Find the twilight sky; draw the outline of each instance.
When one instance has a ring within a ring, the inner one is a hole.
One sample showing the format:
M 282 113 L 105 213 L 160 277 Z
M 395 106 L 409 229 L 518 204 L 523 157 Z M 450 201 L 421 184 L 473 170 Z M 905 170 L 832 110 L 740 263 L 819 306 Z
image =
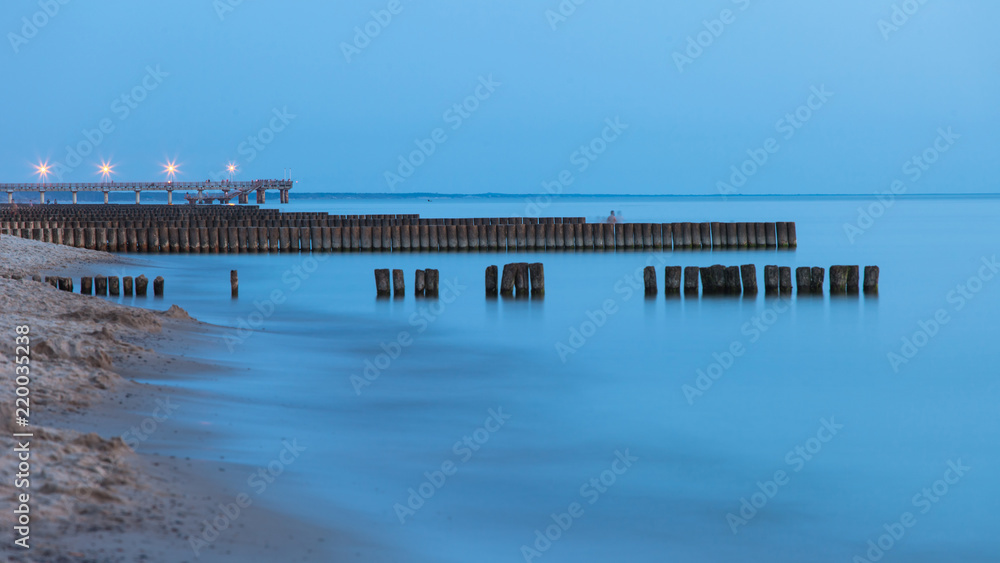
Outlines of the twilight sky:
M 699 194 L 728 193 L 875 193 L 901 180 L 909 193 L 998 192 L 995 164 L 1000 156 L 1000 33 L 1000 3 L 990 0 L 860 0 L 805 2 L 800 0 L 624 1 L 589 0 L 486 2 L 450 0 L 297 1 L 181 0 L 166 2 L 51 0 L 6 0 L 0 8 L 2 87 L 1 182 L 32 181 L 35 162 L 58 163 L 64 181 L 98 180 L 97 163 L 110 159 L 119 179 L 159 179 L 168 157 L 180 165 L 179 181 L 221 177 L 227 161 L 239 164 L 238 178 L 280 178 L 284 168 L 292 168 L 300 191 L 370 192 L 535 193 L 548 189 L 571 193 Z

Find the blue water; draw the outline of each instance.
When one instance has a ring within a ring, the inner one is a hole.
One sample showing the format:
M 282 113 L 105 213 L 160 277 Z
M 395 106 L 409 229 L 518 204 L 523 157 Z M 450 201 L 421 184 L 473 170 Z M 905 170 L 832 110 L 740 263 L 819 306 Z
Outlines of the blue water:
M 763 198 L 724 201 L 693 198 L 598 200 L 563 197 L 540 209 L 543 216 L 605 217 L 612 207 L 630 221 L 797 221 L 797 251 L 485 253 L 157 256 L 153 265 L 124 268 L 167 278 L 167 297 L 138 304 L 160 308 L 176 303 L 204 322 L 256 329 L 190 353 L 238 368 L 238 373 L 182 382 L 205 393 L 182 406 L 183 419 L 217 430 L 212 440 L 190 446 L 189 455 L 262 467 L 279 458 L 285 439 L 305 448 L 255 500 L 358 540 L 343 550 L 352 560 L 440 562 L 544 561 L 769 561 L 852 561 L 881 539 L 884 561 L 998 561 L 1000 484 L 996 323 L 1000 309 L 1000 279 L 986 266 L 1000 250 L 1000 199 L 930 198 L 898 200 L 851 242 L 843 228 L 875 199 Z M 713 263 L 799 266 L 880 265 L 882 290 L 877 297 L 644 298 L 629 281 L 645 265 L 673 265 L 709 265 Z M 318 200 L 296 200 L 281 209 L 338 213 L 420 213 L 423 217 L 522 216 L 531 200 Z M 543 300 L 488 300 L 483 293 L 484 268 L 516 261 L 543 261 L 548 292 Z M 372 269 L 402 268 L 411 288 L 414 268 L 439 268 L 444 288 L 440 300 L 375 300 Z M 425 472 L 441 485 L 401 523 L 397 507 L 427 480 Z M 229 269 L 240 270 L 240 298 L 229 300 Z M 553 513 L 568 529 L 549 529 L 556 541 L 535 541 L 553 523 Z M 253 491 L 240 474 L 228 484 Z M 759 506 L 740 514 L 742 498 Z M 509 419 L 486 424 L 493 411 Z M 904 350 L 904 337 L 921 345 Z M 458 444 L 466 435 L 478 449 Z

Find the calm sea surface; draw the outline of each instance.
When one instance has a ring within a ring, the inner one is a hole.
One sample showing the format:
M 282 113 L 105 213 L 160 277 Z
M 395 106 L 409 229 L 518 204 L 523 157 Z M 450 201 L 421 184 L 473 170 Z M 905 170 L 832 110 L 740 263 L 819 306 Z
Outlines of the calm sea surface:
M 157 256 L 150 266 L 125 267 L 121 274 L 166 277 L 167 298 L 136 303 L 162 309 L 175 302 L 201 321 L 245 329 L 194 351 L 197 356 L 236 367 L 238 373 L 181 384 L 204 392 L 178 409 L 178 419 L 215 429 L 215 440 L 191 445 L 184 455 L 247 464 L 246 474 L 223 473 L 258 503 L 356 537 L 344 554 L 357 561 L 476 562 L 508 561 L 847 562 L 855 557 L 902 561 L 1000 561 L 1000 440 L 998 315 L 1000 311 L 1000 198 L 916 198 L 896 201 L 850 240 L 845 230 L 875 199 L 589 199 L 564 197 L 536 211 L 525 199 L 295 200 L 281 210 L 341 213 L 418 213 L 425 217 L 511 216 L 529 213 L 602 219 L 613 207 L 628 221 L 797 221 L 799 247 L 794 251 L 484 253 Z M 656 265 L 662 288 L 663 265 L 715 265 L 791 266 L 880 265 L 879 297 L 703 298 L 643 299 L 641 267 Z M 483 290 L 484 268 L 516 261 L 543 261 L 548 289 L 544 300 L 487 300 Z M 438 268 L 443 282 L 440 300 L 376 300 L 372 270 L 401 267 L 411 288 L 415 268 Z M 246 482 L 254 466 L 280 471 L 272 483 Z M 240 270 L 240 298 L 229 300 L 229 269 Z M 303 451 L 282 457 L 283 441 L 294 441 Z

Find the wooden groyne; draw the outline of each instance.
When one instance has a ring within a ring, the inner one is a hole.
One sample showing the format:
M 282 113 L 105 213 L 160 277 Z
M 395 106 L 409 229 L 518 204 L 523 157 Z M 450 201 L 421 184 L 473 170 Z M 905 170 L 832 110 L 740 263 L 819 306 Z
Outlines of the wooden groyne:
M 689 266 L 683 269 L 683 290 L 686 295 L 697 297 L 699 292 L 703 295 L 727 295 L 753 297 L 759 292 L 756 265 L 726 266 L 718 264 L 706 267 Z M 829 267 L 830 295 L 850 295 L 859 293 L 859 266 L 837 266 Z M 823 295 L 827 269 L 820 267 L 799 267 L 795 269 L 796 290 L 799 295 Z M 764 288 L 767 295 L 790 295 L 793 289 L 791 268 L 767 264 L 764 268 Z M 665 266 L 664 271 L 664 290 L 668 297 L 680 295 L 681 281 L 681 266 Z M 870 294 L 878 294 L 879 266 L 865 266 L 863 292 Z M 657 275 L 654 267 L 648 266 L 642 271 L 646 297 L 657 296 Z
M 79 293 L 85 295 L 108 296 L 115 297 L 122 296 L 129 297 L 133 295 L 133 289 L 136 297 L 146 297 L 148 280 L 143 274 L 137 277 L 125 276 L 120 278 L 116 276 L 84 276 L 80 278 Z M 32 276 L 32 280 L 49 284 L 63 291 L 74 292 L 74 279 L 70 277 L 54 276 L 42 277 L 36 274 Z M 164 289 L 164 279 L 161 275 L 154 280 L 154 295 L 162 298 Z M 18 274 L 10 274 L 8 278 L 20 280 L 22 276 Z
M 797 247 L 795 222 L 753 223 L 588 223 L 581 217 L 422 218 L 417 215 L 333 215 L 315 212 L 288 213 L 251 206 L 222 206 L 110 205 L 48 205 L 31 207 L 0 205 L 0 232 L 19 237 L 90 249 L 127 253 L 240 253 L 285 252 L 533 251 L 674 250 L 772 249 Z

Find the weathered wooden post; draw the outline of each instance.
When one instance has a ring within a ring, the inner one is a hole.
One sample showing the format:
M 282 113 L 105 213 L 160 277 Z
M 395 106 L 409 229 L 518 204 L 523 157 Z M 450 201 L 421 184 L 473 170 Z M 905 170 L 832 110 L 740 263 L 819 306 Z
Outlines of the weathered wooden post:
M 811 269 L 808 267 L 798 267 L 796 270 L 796 285 L 798 294 L 807 294 L 811 292 Z
M 189 235 L 189 228 L 179 228 L 178 231 L 178 238 L 179 252 L 187 254 L 191 252 L 191 249 Z
M 390 295 L 390 273 L 388 269 L 375 269 L 374 272 L 377 292 L 377 296 L 382 297 Z
M 855 294 L 859 293 L 860 282 L 859 269 L 859 265 L 853 265 L 851 266 L 847 266 L 848 271 L 847 275 L 846 288 L 846 292 Z
M 148 279 L 143 275 L 139 275 L 135 280 L 135 293 L 137 297 L 144 297 L 147 295 L 147 291 Z
M 95 295 L 102 296 L 107 296 L 107 290 L 108 278 L 104 276 L 95 277 Z
M 234 269 L 230 271 L 231 293 L 231 297 L 235 298 L 238 297 L 239 289 L 238 275 L 238 271 Z
M 773 222 L 769 222 L 764 224 L 765 234 L 765 244 L 767 248 L 777 248 L 776 231 L 776 224 Z
M 655 297 L 657 294 L 657 284 L 655 267 L 651 266 L 645 266 L 643 274 L 643 278 L 646 297 Z
M 425 271 L 422 269 L 418 269 L 415 271 L 415 275 L 414 292 L 416 297 L 423 297 L 425 293 Z
M 700 233 L 701 245 L 702 249 L 708 250 L 712 248 L 712 243 L 711 224 L 707 222 L 700 224 Z
M 730 266 L 725 268 L 725 293 L 732 295 L 739 295 L 741 292 L 740 269 L 738 266 Z
M 682 268 L 679 266 L 666 266 L 664 270 L 664 283 L 665 295 L 679 295 L 681 290 L 682 278 Z
M 702 280 L 703 292 L 706 295 L 714 295 L 722 293 L 725 287 L 725 267 L 721 265 L 714 265 L 707 268 L 701 268 L 700 272 Z
M 491 265 L 486 268 L 485 275 L 485 291 L 487 297 L 496 297 L 498 292 L 498 267 L 495 265 Z
M 529 272 L 527 263 L 520 262 L 514 264 L 514 279 L 515 297 L 529 297 Z
M 439 271 L 436 269 L 425 269 L 425 295 L 428 297 L 437 297 L 439 292 Z
M 81 277 L 81 294 L 87 295 L 91 295 L 93 292 L 93 277 Z
M 878 266 L 865 266 L 864 271 L 864 278 L 863 287 L 865 293 L 878 293 L 879 278 L 880 270 Z
M 748 264 L 740 266 L 741 277 L 744 295 L 756 295 L 758 292 L 758 288 L 756 276 L 756 268 L 754 264 Z
M 814 267 L 811 269 L 810 284 L 810 289 L 812 293 L 822 295 L 825 275 L 825 269 L 820 267 Z
M 783 222 L 777 222 L 776 225 L 777 247 L 782 248 L 787 248 L 788 244 L 787 223 Z
M 778 293 L 780 284 L 779 281 L 779 269 L 777 265 L 766 265 L 764 270 L 765 294 L 770 295 Z
M 403 270 L 399 269 L 392 269 L 393 294 L 394 296 L 400 298 L 404 297 L 405 293 L 405 283 Z
M 58 280 L 58 290 L 73 292 L 73 282 L 72 278 L 60 277 Z
M 753 223 L 754 226 L 757 246 L 759 248 L 763 248 L 767 247 L 765 229 L 765 224 L 761 222 Z
M 699 286 L 700 268 L 696 266 L 689 266 L 684 268 L 684 294 L 697 296 L 699 292 Z
M 780 290 L 781 294 L 792 294 L 792 282 L 791 267 L 784 266 L 779 268 Z
M 542 263 L 533 263 L 529 265 L 529 272 L 532 298 L 544 296 L 545 286 L 544 267 Z M 494 285 L 495 283 L 496 272 L 494 268 Z
M 133 296 L 133 278 L 130 276 L 124 276 L 122 280 L 123 288 L 123 296 Z
M 847 276 L 848 270 L 847 266 L 833 265 L 829 269 L 829 275 L 830 291 L 831 295 L 842 294 L 846 294 L 847 280 Z
M 512 295 L 515 281 L 515 264 L 505 264 L 503 268 L 500 286 L 500 294 L 503 296 L 508 296 Z
M 108 292 L 110 296 L 120 296 L 120 279 L 116 276 L 112 276 L 108 278 Z
M 153 281 L 153 289 L 155 297 L 162 297 L 164 290 L 164 280 L 162 276 L 157 276 Z
M 797 247 L 797 242 L 796 227 L 795 222 L 786 222 L 786 228 L 789 248 L 793 248 Z
M 717 222 L 711 222 L 710 224 L 712 243 L 713 248 L 717 249 L 722 248 L 724 244 L 721 226 L 721 223 Z
M 168 236 L 167 239 L 169 243 L 169 251 L 172 253 L 180 253 L 179 235 L 178 228 L 174 227 L 169 227 L 167 231 Z

